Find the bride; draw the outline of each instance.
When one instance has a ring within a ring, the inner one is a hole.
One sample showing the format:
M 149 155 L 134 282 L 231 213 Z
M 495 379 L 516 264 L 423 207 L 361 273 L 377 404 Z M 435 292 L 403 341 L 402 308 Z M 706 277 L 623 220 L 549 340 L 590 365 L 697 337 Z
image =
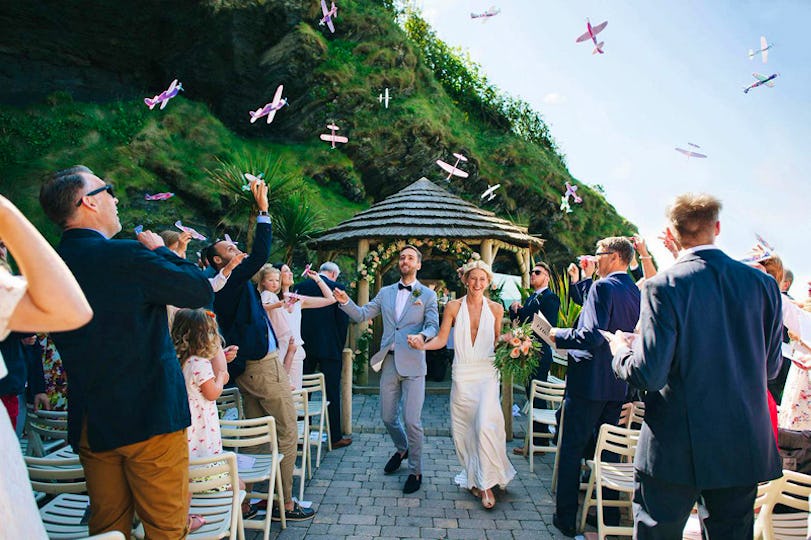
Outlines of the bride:
M 462 266 L 462 280 L 467 288 L 467 295 L 446 305 L 440 331 L 436 338 L 424 344 L 409 335 L 409 346 L 426 350 L 433 350 L 445 347 L 452 327 L 454 327 L 454 355 L 450 401 L 453 441 L 462 470 L 454 480 L 461 487 L 469 489 L 474 496 L 481 498 L 482 505 L 489 510 L 495 506 L 493 488 L 497 485 L 503 489 L 516 473 L 507 457 L 505 430 L 499 395 L 499 374 L 493 365 L 494 347 L 499 334 L 504 310 L 501 305 L 484 297 L 484 291 L 489 288 L 492 277 L 491 267 L 481 260 L 474 260 Z

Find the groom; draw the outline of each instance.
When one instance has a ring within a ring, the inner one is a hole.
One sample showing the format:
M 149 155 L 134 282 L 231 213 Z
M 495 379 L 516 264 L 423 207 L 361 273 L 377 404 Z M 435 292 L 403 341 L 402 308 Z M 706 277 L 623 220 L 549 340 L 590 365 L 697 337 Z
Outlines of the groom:
M 401 277 L 400 282 L 385 287 L 365 306 L 359 307 L 340 289 L 334 289 L 334 295 L 342 310 L 356 323 L 382 315 L 384 328 L 380 351 L 371 358 L 370 363 L 375 372 L 382 370 L 380 381 L 380 394 L 381 416 L 397 450 L 383 469 L 386 474 L 391 474 L 399 468 L 403 459 L 408 457 L 410 473 L 402 491 L 407 494 L 417 491 L 421 485 L 421 450 L 423 438 L 423 429 L 421 423 L 421 412 L 424 400 L 426 364 L 424 351 L 410 348 L 407 343 L 407 335 L 418 334 L 417 339 L 423 342 L 436 336 L 439 325 L 436 293 L 416 280 L 416 273 L 421 267 L 421 253 L 415 246 L 407 245 L 400 250 L 398 265 Z M 401 397 L 405 430 L 400 422 L 399 413 Z

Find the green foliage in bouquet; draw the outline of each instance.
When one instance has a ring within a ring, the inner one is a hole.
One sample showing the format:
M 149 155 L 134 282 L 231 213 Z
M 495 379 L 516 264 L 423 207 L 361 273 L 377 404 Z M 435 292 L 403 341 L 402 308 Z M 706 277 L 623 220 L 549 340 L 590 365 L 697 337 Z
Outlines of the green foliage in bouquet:
M 494 365 L 500 372 L 503 380 L 511 376 L 513 383 L 525 386 L 535 369 L 538 365 L 541 353 L 541 346 L 531 329 L 530 323 L 511 328 L 507 333 L 501 335 L 496 346 Z

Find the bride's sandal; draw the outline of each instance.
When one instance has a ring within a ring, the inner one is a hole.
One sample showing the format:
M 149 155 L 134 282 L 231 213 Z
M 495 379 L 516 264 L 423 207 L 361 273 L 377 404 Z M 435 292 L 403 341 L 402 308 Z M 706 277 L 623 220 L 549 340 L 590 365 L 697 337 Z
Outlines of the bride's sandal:
M 492 489 L 488 489 L 481 492 L 481 498 L 482 506 L 486 509 L 490 509 L 494 508 L 496 501 Z
M 469 489 L 470 492 L 474 497 L 479 498 L 481 497 L 481 492 L 477 487 L 473 487 Z

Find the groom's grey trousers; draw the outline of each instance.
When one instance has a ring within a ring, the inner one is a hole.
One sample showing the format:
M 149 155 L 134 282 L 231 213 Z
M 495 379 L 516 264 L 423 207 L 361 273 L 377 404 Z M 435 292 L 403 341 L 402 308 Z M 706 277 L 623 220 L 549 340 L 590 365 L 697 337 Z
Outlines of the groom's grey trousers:
M 425 391 L 425 375 L 415 376 L 403 376 L 398 373 L 396 368 L 393 353 L 388 353 L 383 363 L 380 380 L 380 403 L 381 417 L 398 451 L 402 452 L 408 449 L 409 455 L 409 473 L 420 476 L 422 467 L 421 454 L 423 439 L 423 428 L 421 422 L 421 413 L 424 401 Z M 405 424 L 405 430 L 400 420 L 400 414 L 401 397 L 402 403 L 403 420 Z

